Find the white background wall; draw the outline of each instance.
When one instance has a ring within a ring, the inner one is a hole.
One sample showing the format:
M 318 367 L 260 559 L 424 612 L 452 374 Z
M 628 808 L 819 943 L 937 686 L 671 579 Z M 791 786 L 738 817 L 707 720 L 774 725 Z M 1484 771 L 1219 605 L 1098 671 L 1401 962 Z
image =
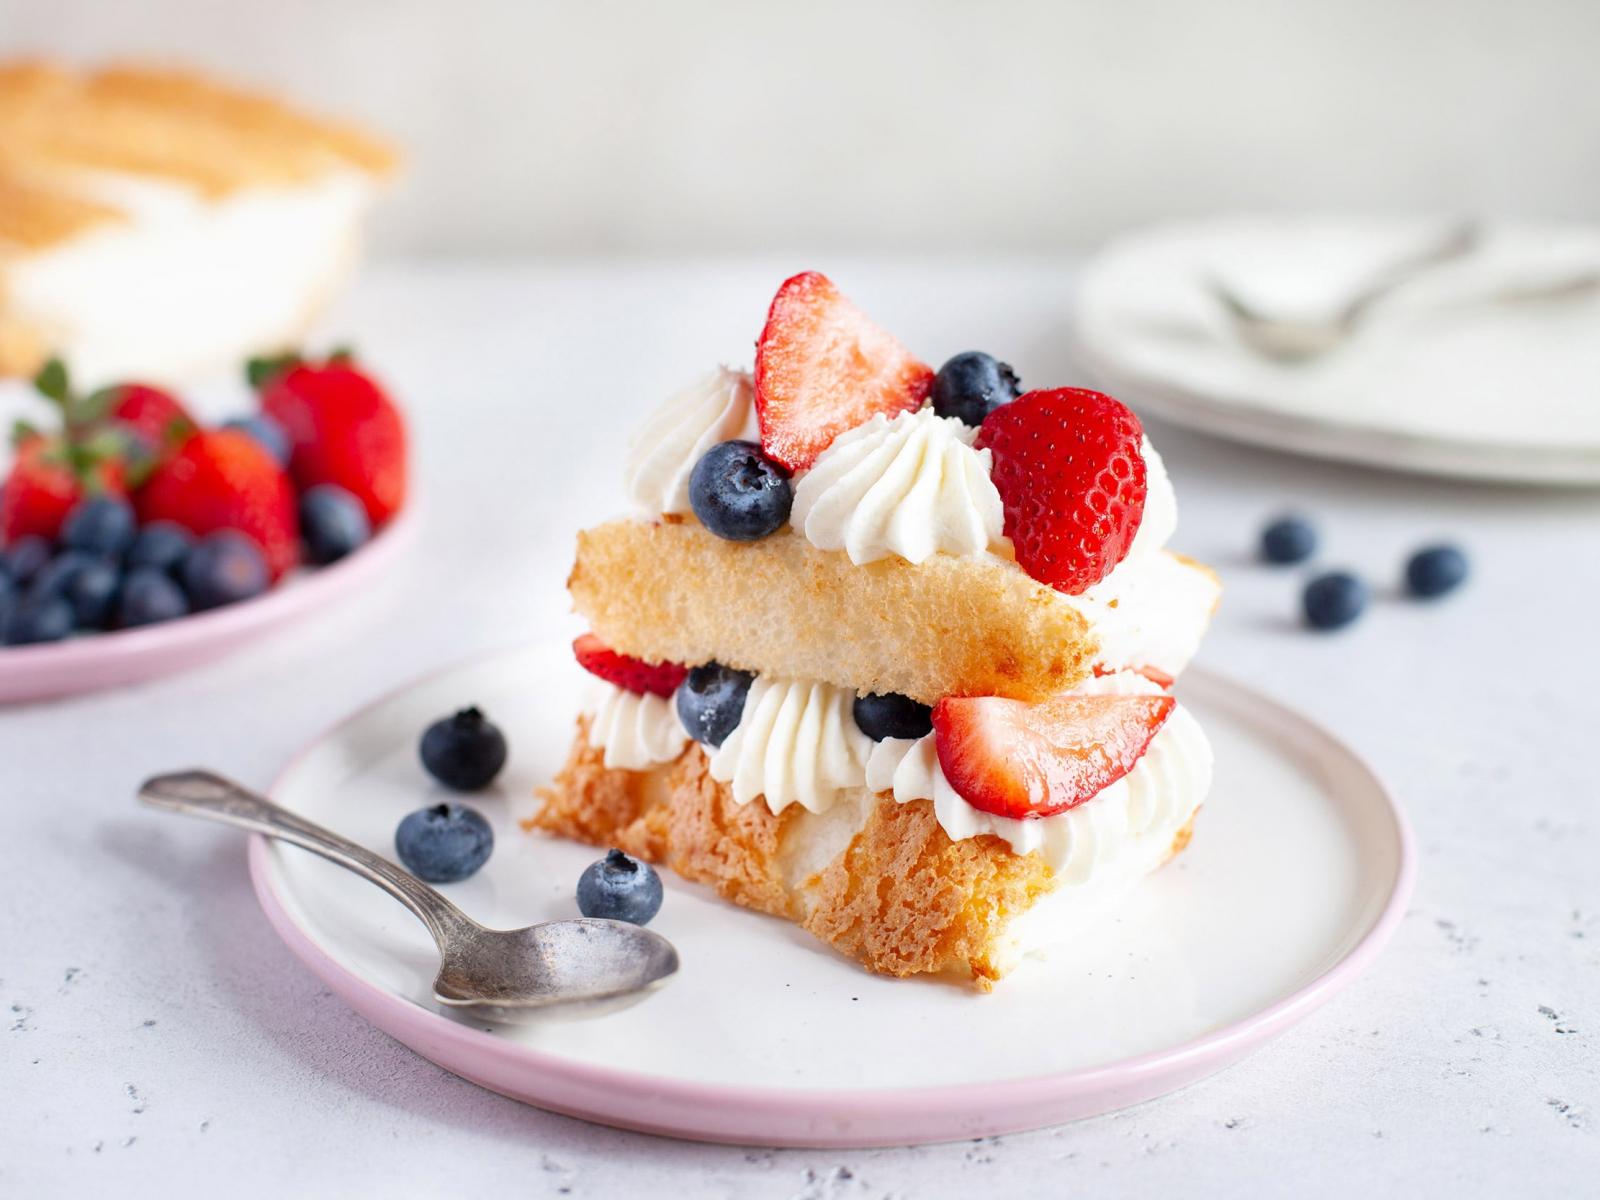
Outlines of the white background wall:
M 0 49 L 87 58 L 133 54 L 202 63 L 381 125 L 411 149 L 413 171 L 384 214 L 379 240 L 388 250 L 558 253 L 826 248 L 919 251 L 1071 249 L 1148 218 L 1238 207 L 1438 208 L 1529 215 L 1593 217 L 1600 202 L 1600 0 L 1396 0 L 1047 3 L 1035 0 L 990 3 L 707 0 L 566 3 L 529 0 L 0 0 Z

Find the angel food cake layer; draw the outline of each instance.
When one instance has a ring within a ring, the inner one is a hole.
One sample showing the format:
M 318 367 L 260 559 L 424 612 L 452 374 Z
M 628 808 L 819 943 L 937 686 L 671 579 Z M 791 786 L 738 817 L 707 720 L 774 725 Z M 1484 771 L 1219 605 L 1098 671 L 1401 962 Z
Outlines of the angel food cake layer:
M 797 922 L 837 950 L 884 974 L 958 973 L 988 988 L 1027 952 L 1070 941 L 1071 931 L 1185 846 L 1210 783 L 1211 752 L 1202 730 L 1169 690 L 1196 650 L 1220 594 L 1214 574 L 1166 549 L 1177 520 L 1171 482 L 1135 416 L 1112 398 L 1080 389 L 1022 390 L 1009 367 L 982 353 L 958 354 L 935 374 L 862 314 L 820 274 L 789 279 L 772 302 L 751 373 L 719 368 L 669 399 L 632 440 L 624 480 L 635 514 L 583 532 L 568 587 L 591 629 L 574 648 L 594 680 L 569 758 L 526 824 L 532 829 L 625 850 L 716 889 L 726 900 Z
M 390 149 L 356 128 L 295 112 L 273 100 L 182 71 L 120 65 L 82 74 L 50 63 L 0 64 L 0 375 L 31 375 L 52 354 L 69 361 L 75 377 L 92 385 L 134 376 L 167 383 L 298 341 L 355 258 L 364 217 L 396 161 Z

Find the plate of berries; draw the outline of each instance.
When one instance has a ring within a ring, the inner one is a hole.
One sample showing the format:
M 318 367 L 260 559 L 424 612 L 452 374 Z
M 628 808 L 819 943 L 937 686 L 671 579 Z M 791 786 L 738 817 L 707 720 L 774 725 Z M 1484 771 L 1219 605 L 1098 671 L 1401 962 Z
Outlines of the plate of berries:
M 0 703 L 31 701 L 133 683 L 201 665 L 358 591 L 388 565 L 407 539 L 407 433 L 403 415 L 381 385 L 344 351 L 316 361 L 294 355 L 251 361 L 246 372 L 256 401 L 249 412 L 215 427 L 202 424 L 170 391 L 135 382 L 80 393 L 59 361 L 48 363 L 34 383 L 57 414 L 52 429 L 20 422 L 13 433 L 13 461 L 0 487 Z

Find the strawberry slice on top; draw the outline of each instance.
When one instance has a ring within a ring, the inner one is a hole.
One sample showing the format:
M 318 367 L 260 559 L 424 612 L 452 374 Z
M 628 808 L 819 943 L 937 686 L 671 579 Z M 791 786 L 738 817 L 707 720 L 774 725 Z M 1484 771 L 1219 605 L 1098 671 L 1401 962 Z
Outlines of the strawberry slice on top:
M 1102 580 L 1125 558 L 1141 523 L 1147 494 L 1146 465 L 1142 454 L 1143 430 L 1138 418 L 1115 398 L 1086 389 L 1064 388 L 1030 392 L 993 411 L 984 421 L 974 445 L 992 452 L 991 476 L 1004 506 L 1004 532 L 1014 545 L 1017 562 L 1036 580 L 1068 594 L 1078 594 Z
M 1044 817 L 1063 812 L 1084 802 L 1129 773 L 1176 706 L 1171 695 L 1064 695 L 1036 704 L 994 697 L 944 698 L 933 710 L 935 745 L 941 769 L 956 792 L 979 811 L 1010 818 Z
M 636 694 L 651 694 L 665 698 L 670 697 L 687 675 L 687 667 L 672 663 L 651 664 L 611 650 L 592 632 L 579 636 L 572 645 L 579 665 L 597 677 Z
M 793 472 L 807 468 L 837 436 L 881 413 L 890 416 L 922 407 L 931 390 L 935 373 L 841 294 L 827 276 L 806 271 L 785 281 L 775 296 L 757 344 L 754 370 L 755 402 L 764 453 Z

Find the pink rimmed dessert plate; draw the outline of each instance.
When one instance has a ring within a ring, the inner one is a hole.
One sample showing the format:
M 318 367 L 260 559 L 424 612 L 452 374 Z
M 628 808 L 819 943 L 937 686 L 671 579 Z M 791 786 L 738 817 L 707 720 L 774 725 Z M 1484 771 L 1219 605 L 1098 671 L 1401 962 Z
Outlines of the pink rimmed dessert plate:
M 787 923 L 742 910 L 665 873 L 666 900 L 652 927 L 678 945 L 683 970 L 662 991 L 623 1013 L 516 1028 L 469 1023 L 436 1011 L 428 996 L 436 959 L 424 928 L 384 893 L 300 850 L 253 838 L 248 859 L 260 905 L 289 948 L 357 1012 L 417 1053 L 482 1086 L 538 1107 L 630 1130 L 743 1144 L 850 1147 L 931 1142 L 1023 1131 L 1121 1108 L 1196 1082 L 1269 1042 L 1349 985 L 1374 961 L 1404 912 L 1416 865 L 1405 818 L 1378 778 L 1355 754 L 1310 721 L 1223 677 L 1195 669 L 1178 686 L 1216 746 L 1216 780 L 1188 850 L 1064 949 L 1024 963 L 987 996 L 952 983 L 872 977 Z M 523 833 L 515 822 L 566 755 L 578 678 L 567 642 L 551 640 L 498 653 L 423 679 L 357 713 L 301 751 L 271 789 L 276 800 L 390 856 L 394 826 L 408 811 L 441 797 L 417 765 L 416 738 L 430 720 L 468 703 L 481 705 L 510 737 L 512 760 L 493 789 L 471 800 L 495 825 L 497 849 L 479 875 L 443 890 L 479 921 L 508 927 L 576 915 L 574 885 L 596 850 Z

